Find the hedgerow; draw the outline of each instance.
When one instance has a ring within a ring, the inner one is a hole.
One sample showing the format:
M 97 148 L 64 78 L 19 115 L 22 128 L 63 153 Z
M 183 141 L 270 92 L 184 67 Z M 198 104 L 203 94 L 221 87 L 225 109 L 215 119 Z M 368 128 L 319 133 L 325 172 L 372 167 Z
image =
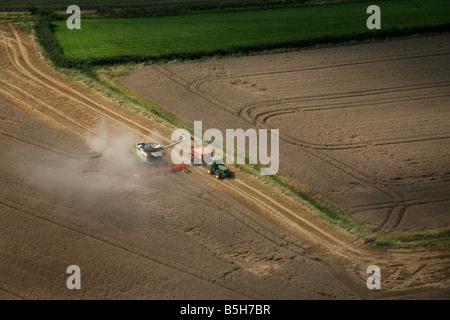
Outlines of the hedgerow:
M 122 18 L 147 17 L 162 16 L 175 15 L 190 12 L 220 10 L 244 8 L 252 8 L 250 7 L 259 8 L 264 7 L 271 8 L 281 6 L 293 6 L 305 3 L 309 0 L 260 0 L 256 1 L 228 1 L 224 2 L 220 1 L 215 2 L 215 1 L 203 3 L 191 3 L 174 5 L 145 7 L 123 8 L 112 8 L 104 7 L 96 9 L 96 14 L 101 17 Z

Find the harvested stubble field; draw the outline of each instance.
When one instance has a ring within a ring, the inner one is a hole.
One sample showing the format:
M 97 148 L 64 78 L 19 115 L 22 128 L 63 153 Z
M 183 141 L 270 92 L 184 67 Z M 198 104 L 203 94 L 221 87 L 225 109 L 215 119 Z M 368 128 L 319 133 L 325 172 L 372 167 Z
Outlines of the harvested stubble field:
M 0 23 L 0 146 L 1 150 L 0 243 L 0 299 L 243 299 L 313 299 L 398 297 L 403 298 L 449 298 L 449 253 L 447 245 L 425 248 L 393 248 L 388 250 L 368 247 L 361 238 L 324 223 L 313 211 L 251 176 L 237 172 L 236 179 L 218 182 L 205 174 L 201 168 L 191 167 L 191 174 L 181 172 L 146 180 L 135 180 L 134 174 L 139 168 L 137 161 L 128 152 L 130 145 L 138 140 L 167 142 L 170 134 L 165 128 L 125 109 L 99 93 L 56 72 L 46 65 L 37 51 L 33 37 L 12 24 Z M 159 76 L 154 86 L 167 84 L 170 96 L 179 94 L 181 81 L 165 69 L 181 67 L 174 65 L 152 69 Z M 376 262 L 383 270 L 383 290 L 378 293 L 366 288 L 366 267 Z M 66 289 L 66 267 L 72 264 L 80 265 L 82 275 L 82 290 Z M 227 85 L 246 96 L 263 96 L 266 90 L 245 81 Z M 205 95 L 192 85 L 179 102 L 187 108 L 196 94 L 205 105 Z M 229 76 L 226 68 L 214 65 L 201 69 L 216 80 Z M 209 110 L 228 115 L 223 120 L 234 121 L 228 113 L 217 108 Z M 198 116 L 202 110 L 193 108 L 195 120 L 209 120 Z M 174 80 L 167 81 L 167 74 L 180 83 L 174 87 Z M 205 64 L 190 64 L 183 67 L 200 67 Z M 279 55 L 259 59 L 279 59 Z M 241 69 L 247 76 L 251 71 Z
M 189 122 L 203 120 L 203 129 L 212 128 L 271 128 L 280 129 L 280 171 L 299 182 L 307 189 L 321 196 L 347 213 L 365 222 L 371 227 L 385 231 L 408 231 L 449 226 L 450 184 L 449 140 L 450 136 L 450 107 L 449 103 L 450 69 L 450 36 L 439 36 L 426 38 L 297 52 L 189 63 L 143 67 L 120 79 L 122 83 Z
M 170 135 L 165 129 L 125 109 L 96 92 L 54 71 L 43 63 L 30 36 L 13 25 L 0 23 L 0 123 L 1 172 L 0 221 L 0 299 L 258 299 L 357 298 L 356 294 L 336 278 L 305 244 L 257 214 L 260 209 L 239 203 L 247 192 L 242 190 L 240 201 L 229 196 L 215 180 L 194 168 L 189 175 L 182 172 L 140 180 L 134 177 L 135 172 L 145 170 L 129 152 L 131 144 L 141 140 L 164 142 Z M 81 268 L 82 290 L 68 290 L 66 286 L 66 268 L 74 263 Z M 244 177 L 234 188 L 246 188 Z M 248 200 L 262 204 L 264 200 L 255 200 L 253 195 Z

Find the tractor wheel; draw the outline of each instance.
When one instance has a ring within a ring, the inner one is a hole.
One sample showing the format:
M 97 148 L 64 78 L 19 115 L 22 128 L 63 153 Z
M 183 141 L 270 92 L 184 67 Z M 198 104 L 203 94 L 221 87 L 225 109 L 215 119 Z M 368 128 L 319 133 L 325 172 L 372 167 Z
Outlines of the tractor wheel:
M 220 171 L 216 171 L 215 174 L 216 179 L 221 179 L 223 176 L 221 172 Z
M 206 168 L 207 173 L 211 175 L 215 173 L 213 172 L 211 167 L 209 164 Z

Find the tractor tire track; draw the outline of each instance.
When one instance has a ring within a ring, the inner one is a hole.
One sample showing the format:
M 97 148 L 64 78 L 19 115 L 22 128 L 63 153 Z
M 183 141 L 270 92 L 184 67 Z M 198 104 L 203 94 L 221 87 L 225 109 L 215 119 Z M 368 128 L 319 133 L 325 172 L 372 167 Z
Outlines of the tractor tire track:
M 238 187 L 233 185 L 234 181 L 230 180 L 221 185 L 225 192 L 227 188 L 231 197 L 231 193 L 239 193 L 239 198 L 243 198 L 252 203 L 253 206 L 259 207 L 259 210 L 267 213 L 270 219 L 290 230 L 294 230 L 300 234 L 302 239 L 308 239 L 309 243 L 317 245 L 323 249 L 352 262 L 353 266 L 364 266 L 375 260 L 382 265 L 388 265 L 393 259 L 400 263 L 401 270 L 411 266 L 412 262 L 417 263 L 431 259 L 435 259 L 442 263 L 438 270 L 434 275 L 438 279 L 443 273 L 448 274 L 448 269 L 446 272 L 446 263 L 450 257 L 450 254 L 445 250 L 433 252 L 423 258 L 421 258 L 416 261 L 413 254 L 409 259 L 409 253 L 405 257 L 397 256 L 396 249 L 392 257 L 384 254 L 380 255 L 372 252 L 357 239 L 345 242 L 333 237 L 330 233 L 319 228 L 307 219 L 302 217 L 275 200 L 267 198 L 267 202 L 262 201 L 261 196 L 264 197 L 258 190 L 251 188 L 251 193 L 244 191 L 246 188 Z M 409 287 L 404 284 L 404 279 L 393 279 L 395 280 L 383 282 L 390 288 Z M 434 278 L 430 275 L 430 282 Z M 239 179 L 235 182 L 241 182 Z M 437 263 L 432 265 L 439 265 Z
M 124 115 L 108 108 L 60 81 L 55 77 L 51 77 L 34 66 L 29 57 L 27 50 L 22 43 L 19 35 L 13 26 L 9 25 L 12 34 L 11 38 L 15 39 L 16 44 L 19 52 L 13 58 L 9 56 L 10 62 L 17 72 L 41 85 L 49 90 L 61 95 L 74 102 L 79 106 L 82 106 L 90 111 L 115 123 L 135 132 L 135 133 L 147 135 L 150 133 L 149 129 L 141 124 L 129 119 Z M 10 45 L 13 45 L 11 40 L 2 42 L 9 44 L 8 48 L 14 52 L 17 51 Z M 7 34 L 2 36 L 6 38 Z M 20 62 L 21 59 L 23 63 Z
M 382 59 L 367 60 L 355 62 L 355 61 L 345 63 L 324 65 L 304 68 L 293 68 L 291 69 L 251 73 L 242 75 L 226 76 L 222 76 L 214 78 L 205 78 L 194 81 L 190 83 L 190 86 L 196 89 L 200 89 L 200 87 L 207 83 L 215 81 L 227 80 L 240 79 L 246 77 L 274 76 L 279 76 L 280 74 L 295 73 L 307 71 L 318 70 L 327 70 L 333 68 L 349 67 L 357 65 L 361 65 L 387 62 L 408 60 L 411 59 L 426 58 L 444 56 L 450 55 L 450 52 L 440 52 L 442 53 L 423 54 L 417 55 L 403 56 L 399 56 L 390 58 Z
M 392 201 L 393 208 L 388 215 L 388 217 L 379 225 L 378 230 L 383 228 L 395 211 L 398 206 L 404 206 L 405 197 L 395 190 L 386 186 L 381 182 L 376 181 L 341 162 L 331 157 L 324 154 L 313 148 L 310 148 L 302 143 L 298 143 L 295 138 L 283 132 L 280 132 L 280 139 L 297 147 L 306 153 L 312 156 L 334 168 L 380 192 Z M 167 68 L 161 66 L 154 68 L 177 84 L 201 98 L 235 116 L 236 116 L 253 126 L 253 122 L 240 116 L 238 112 L 225 104 L 225 103 L 200 90 L 193 90 L 189 84 L 179 76 L 168 70 Z
M 101 155 L 97 153 L 81 154 L 77 154 L 70 151 L 64 150 L 51 145 L 36 141 L 32 141 L 28 139 L 24 139 L 15 135 L 13 135 L 4 132 L 0 132 L 0 135 L 2 135 L 20 142 L 31 145 L 37 148 L 46 150 L 53 153 L 69 158 L 74 159 L 88 159 L 97 158 L 101 156 Z
M 32 107 L 32 111 L 39 113 L 40 117 L 46 118 L 50 122 L 56 122 L 68 131 L 78 137 L 84 137 L 88 133 L 99 134 L 90 127 L 78 121 L 73 121 L 72 118 L 68 117 L 63 113 L 54 108 L 51 107 L 41 99 L 39 99 L 17 86 L 14 86 L 1 80 L 0 82 L 3 86 L 2 89 L 3 93 L 11 99 L 24 105 Z
M 114 247 L 130 254 L 138 256 L 144 259 L 160 265 L 177 271 L 193 277 L 239 295 L 247 299 L 255 299 L 255 298 L 238 290 L 219 283 L 217 279 L 210 278 L 200 274 L 190 267 L 186 265 L 172 261 L 123 241 L 119 241 L 113 238 L 87 230 L 83 227 L 73 223 L 37 210 L 22 203 L 21 203 L 0 197 L 0 204 L 7 207 L 39 220 L 65 229 L 69 231 L 77 233 L 83 236 L 99 242 L 105 245 Z
M 437 202 L 443 202 L 450 201 L 450 197 L 446 196 L 438 196 L 436 197 L 430 197 L 410 199 L 404 200 L 408 207 L 409 206 L 419 205 L 432 203 Z M 393 203 L 389 202 L 385 202 L 383 203 L 377 203 L 360 205 L 352 206 L 352 208 L 348 210 L 351 212 L 360 212 L 368 210 L 382 209 L 391 208 Z
M 266 103 L 259 103 L 259 105 L 254 105 L 248 106 L 241 110 L 241 113 L 245 113 L 247 117 L 254 119 L 255 124 L 263 123 L 265 124 L 272 118 L 282 115 L 291 114 L 299 112 L 306 112 L 356 108 L 377 106 L 402 102 L 406 102 L 422 100 L 426 100 L 432 98 L 446 98 L 450 96 L 447 94 L 433 95 L 416 97 L 391 99 L 379 100 L 361 104 L 361 101 L 350 103 L 351 102 L 340 103 L 336 103 L 308 105 L 300 107 L 287 108 L 283 109 L 271 110 L 257 113 L 254 117 L 249 114 L 259 108 L 286 104 L 291 103 L 295 103 L 306 102 L 301 98 L 297 98 L 269 101 Z M 344 98 L 352 98 L 356 96 L 347 96 L 343 97 L 341 95 L 331 98 L 326 98 L 325 100 L 329 99 L 334 100 Z M 434 86 L 431 88 L 446 87 L 450 86 L 450 81 L 449 84 L 444 86 Z M 399 90 L 394 93 L 404 92 L 410 90 Z M 328 147 L 328 145 L 319 145 L 319 147 Z M 322 99 L 318 98 L 317 101 L 323 101 Z M 414 91 L 418 89 L 410 89 Z
M 0 284 L 0 291 L 4 292 L 5 293 L 10 296 L 14 297 L 21 300 L 25 300 L 27 298 L 23 296 L 19 293 L 19 290 L 15 289 L 8 288 L 2 287 L 6 284 Z
M 284 249 L 290 251 L 290 252 L 300 256 L 304 256 L 304 249 L 297 244 L 286 240 L 267 228 L 238 209 L 231 210 L 227 210 L 227 204 L 222 201 L 218 202 L 216 200 L 214 205 L 220 204 L 221 211 L 239 222 L 253 232 L 259 235 L 277 246 L 283 246 Z M 170 189 L 163 189 L 167 192 L 170 192 L 178 196 L 181 194 L 187 194 L 185 189 L 171 187 Z M 216 210 L 217 206 L 211 205 L 211 200 L 200 196 L 201 201 L 199 200 L 194 200 L 194 201 L 211 207 Z M 189 201 L 199 197 L 198 193 L 188 192 L 190 194 Z M 200 175 L 201 168 L 196 166 L 196 172 Z M 178 192 L 174 192 L 173 189 L 178 190 Z M 207 178 L 202 178 L 202 180 L 206 180 Z M 233 212 L 239 213 L 237 215 Z M 231 187 L 230 189 L 236 190 Z M 176 178 L 170 178 L 174 180 Z
M 285 216 L 287 214 L 288 219 L 282 220 L 285 222 L 289 221 L 289 223 L 299 227 L 301 233 L 308 236 L 316 242 L 324 241 L 323 237 L 326 237 L 330 243 L 334 243 L 336 248 L 344 248 L 352 252 L 353 252 L 353 249 L 349 247 L 343 242 L 329 234 L 326 234 L 325 232 L 303 218 L 296 214 L 291 210 L 275 200 L 267 197 L 260 192 L 244 182 L 238 179 L 234 180 L 224 181 L 218 186 L 214 186 L 218 189 L 230 195 L 239 194 L 239 198 L 243 197 L 262 210 L 269 212 L 269 216 L 272 215 L 279 216 L 281 220 L 280 212 L 285 212 Z M 190 170 L 197 173 L 200 177 L 205 175 L 201 167 L 194 167 Z M 242 224 L 258 233 L 255 229 L 246 223 Z M 207 183 L 209 176 L 200 178 Z M 271 240 L 274 244 L 279 244 L 278 242 Z M 241 185 L 242 187 L 238 187 L 235 182 Z M 244 188 L 252 192 L 244 191 Z M 297 222 L 301 222 L 301 227 Z M 180 191 L 187 192 L 184 190 L 180 189 Z M 359 255 L 359 252 L 354 252 L 355 253 Z M 195 193 L 191 195 L 197 196 Z M 319 232 L 319 236 L 315 234 Z

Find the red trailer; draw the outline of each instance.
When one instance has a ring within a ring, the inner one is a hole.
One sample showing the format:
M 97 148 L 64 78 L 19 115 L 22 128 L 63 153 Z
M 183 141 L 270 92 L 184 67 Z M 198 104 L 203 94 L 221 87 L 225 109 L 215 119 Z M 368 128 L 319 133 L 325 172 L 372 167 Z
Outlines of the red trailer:
M 193 148 L 191 146 L 190 150 L 191 158 L 191 164 L 199 164 L 206 165 L 208 161 L 209 162 L 212 157 L 212 152 L 206 148 L 205 147 Z M 195 159 L 197 159 L 197 163 L 195 161 Z

